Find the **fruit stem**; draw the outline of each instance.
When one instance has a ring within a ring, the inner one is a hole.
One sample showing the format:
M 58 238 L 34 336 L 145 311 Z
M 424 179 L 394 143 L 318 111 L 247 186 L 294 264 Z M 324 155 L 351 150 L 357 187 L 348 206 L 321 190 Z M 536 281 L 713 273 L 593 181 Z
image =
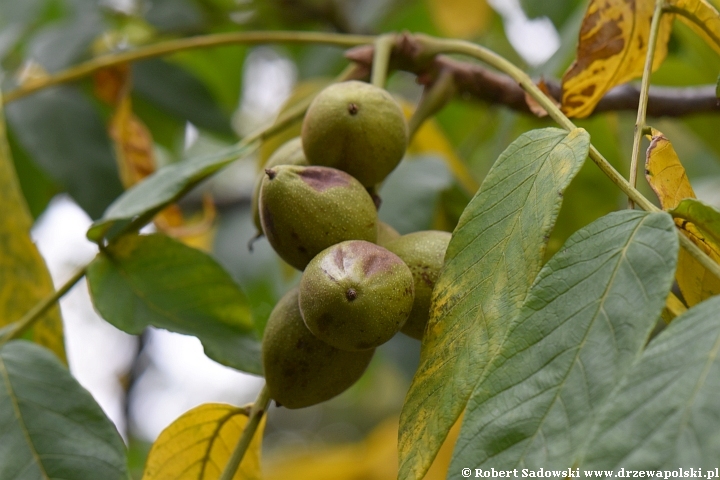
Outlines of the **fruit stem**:
M 371 84 L 380 88 L 384 88 L 387 76 L 389 63 L 392 51 L 396 42 L 396 38 L 395 34 L 385 34 L 378 36 L 374 43 L 374 50 L 372 66 Z
M 5 104 L 45 88 L 77 80 L 92 74 L 98 70 L 120 64 L 162 56 L 187 50 L 225 45 L 240 44 L 253 45 L 271 43 L 301 43 L 333 45 L 344 48 L 373 43 L 375 36 L 353 35 L 318 32 L 278 31 L 251 31 L 214 34 L 166 41 L 128 51 L 103 55 L 60 72 L 56 74 L 29 81 L 9 92 L 5 96 Z
M 643 130 L 646 126 L 646 118 L 649 93 L 650 80 L 660 26 L 660 21 L 663 15 L 663 6 L 664 0 L 656 0 L 655 7 L 650 29 L 645 62 L 642 79 L 637 116 L 634 132 L 633 145 L 630 165 L 629 180 L 630 185 L 635 187 L 637 183 L 637 177 L 638 161 Z M 628 197 L 628 208 L 633 209 L 634 203 L 633 199 Z
M 225 468 L 218 480 L 232 480 L 236 473 L 261 420 L 267 409 L 271 399 L 267 385 L 264 385 L 253 404 L 248 417 L 248 421 Z
M 61 298 L 81 279 L 86 275 L 87 265 L 79 270 L 55 292 L 36 304 L 18 321 L 11 326 L 0 338 L 0 347 L 6 343 L 20 336 L 37 321 Z
M 447 69 L 443 69 L 439 73 L 437 77 L 433 83 L 425 86 L 422 96 L 416 109 L 409 120 L 408 125 L 409 138 L 412 139 L 424 121 L 431 117 L 443 108 L 455 94 L 455 84 L 452 72 Z

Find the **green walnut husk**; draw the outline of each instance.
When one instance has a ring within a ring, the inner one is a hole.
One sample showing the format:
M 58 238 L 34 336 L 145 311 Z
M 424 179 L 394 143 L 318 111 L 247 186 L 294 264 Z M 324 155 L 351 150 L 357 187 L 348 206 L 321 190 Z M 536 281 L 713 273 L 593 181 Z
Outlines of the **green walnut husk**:
M 393 227 L 386 223 L 379 220 L 378 219 L 377 228 L 378 226 L 377 239 L 376 243 L 381 246 L 385 246 L 385 244 L 398 238 L 401 236 Z
M 263 230 L 270 244 L 281 258 L 300 271 L 319 253 L 330 246 L 343 241 L 357 239 L 375 242 L 377 238 L 377 212 L 371 198 L 363 186 L 347 173 L 329 167 L 280 165 L 266 170 L 260 193 L 260 214 Z
M 298 304 L 298 292 L 297 288 L 287 293 L 274 308 L 268 320 L 262 342 L 262 360 L 266 382 L 271 396 L 278 404 L 291 409 L 303 408 L 329 400 L 352 386 L 362 375 L 374 354 L 374 350 L 355 352 L 344 351 L 333 347 L 316 338 L 307 328 L 302 319 Z
M 413 275 L 415 291 L 415 298 L 411 313 L 401 331 L 411 337 L 421 340 L 423 336 L 428 320 L 432 293 L 442 268 L 446 251 L 451 238 L 451 233 L 440 231 L 421 231 L 402 236 L 384 244 L 387 249 L 399 256 L 410 269 Z
M 304 166 L 308 165 L 302 146 L 302 142 L 300 137 L 296 137 L 281 145 L 268 159 L 264 168 L 271 168 L 281 165 L 299 165 Z M 259 196 L 260 190 L 265 173 L 264 171 L 257 176 L 252 196 L 251 209 L 253 216 L 253 221 L 259 235 L 263 232 L 259 212 Z
M 331 85 L 319 93 L 308 108 L 302 126 L 303 149 L 310 164 L 334 167 L 347 172 L 369 187 L 381 182 L 400 162 L 405 152 L 408 141 L 407 125 L 401 108 L 387 91 L 361 81 L 348 81 Z
M 308 265 L 300 281 L 299 292 L 300 308 L 307 327 L 316 337 L 337 348 L 352 351 L 372 349 L 386 342 L 400 330 L 411 312 L 414 298 L 414 283 L 411 271 L 398 256 L 380 246 L 364 241 L 346 241 L 333 246 L 318 254 Z

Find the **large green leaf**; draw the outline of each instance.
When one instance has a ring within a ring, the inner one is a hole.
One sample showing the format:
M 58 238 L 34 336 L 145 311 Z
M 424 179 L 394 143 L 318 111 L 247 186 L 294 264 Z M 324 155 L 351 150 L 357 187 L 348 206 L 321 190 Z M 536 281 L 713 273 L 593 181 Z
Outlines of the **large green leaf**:
M 211 155 L 192 158 L 164 167 L 123 193 L 107 210 L 101 219 L 93 223 L 87 234 L 89 239 L 96 242 L 100 242 L 111 233 L 112 228 L 117 224 L 129 221 L 139 216 L 147 217 L 148 221 L 157 212 L 180 197 L 203 180 L 234 161 L 255 151 L 256 143 L 249 146 L 234 146 Z
M 447 250 L 444 268 L 434 290 L 430 321 L 423 340 L 420 363 L 403 408 L 399 433 L 400 479 L 421 478 L 431 463 L 448 432 L 463 410 L 472 392 L 503 341 L 509 323 L 518 313 L 532 282 L 540 269 L 548 237 L 560 208 L 563 192 L 586 159 L 590 136 L 583 130 L 566 131 L 549 128 L 527 132 L 510 145 L 495 163 L 476 195 L 463 213 Z
M 25 341 L 13 341 L 0 348 L 0 478 L 10 480 L 54 479 L 97 480 L 129 479 L 124 443 L 115 427 L 92 397 L 71 375 L 50 352 L 41 347 Z
M 575 454 L 583 445 L 594 416 L 609 394 L 639 355 L 660 315 L 673 280 L 677 259 L 678 241 L 671 215 L 627 210 L 605 216 L 573 235 L 559 252 L 544 266 L 530 292 L 517 319 L 511 323 L 505 343 L 489 370 L 488 376 L 478 386 L 469 401 L 450 471 L 452 479 L 466 465 L 497 469 L 531 468 L 564 469 L 572 467 Z
M 146 236 L 128 235 L 119 238 L 97 256 L 89 266 L 87 272 L 88 284 L 95 308 L 109 322 L 118 328 L 132 334 L 138 334 L 149 325 L 196 337 L 202 342 L 207 355 L 222 364 L 251 373 L 260 373 L 259 344 L 252 321 L 247 299 L 225 270 L 210 256 L 164 235 L 155 234 Z
M 88 100 L 73 87 L 57 87 L 40 92 L 7 105 L 8 120 L 18 141 L 38 165 L 60 183 L 83 209 L 93 218 L 98 218 L 109 204 L 122 192 L 113 151 L 103 121 Z
M 206 86 L 186 70 L 180 67 L 159 59 L 147 60 L 133 64 L 133 78 L 134 92 L 167 112 L 190 122 L 199 127 L 227 135 L 233 135 L 229 117 L 218 106 Z
M 720 296 L 715 296 L 697 305 L 677 318 L 651 342 L 639 361 L 622 381 L 603 409 L 590 440 L 591 448 L 581 465 L 583 469 L 615 470 L 622 467 L 628 470 L 693 468 L 714 471 L 720 458 L 720 416 L 718 412 L 718 392 L 720 388 L 720 324 L 717 319 L 720 308 Z

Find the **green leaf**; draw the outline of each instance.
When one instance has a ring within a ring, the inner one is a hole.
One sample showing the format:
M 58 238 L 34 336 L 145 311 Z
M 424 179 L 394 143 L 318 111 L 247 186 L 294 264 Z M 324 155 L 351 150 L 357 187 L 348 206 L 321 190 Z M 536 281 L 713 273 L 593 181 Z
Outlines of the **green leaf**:
M 71 375 L 50 352 L 41 347 L 25 341 L 13 341 L 0 348 L 0 479 L 45 479 L 102 480 L 129 479 L 124 444 L 115 427 L 92 397 Z
M 119 238 L 99 254 L 88 267 L 87 276 L 90 292 L 96 309 L 110 323 L 127 333 L 138 334 L 149 325 L 179 333 L 198 337 L 203 344 L 206 354 L 217 362 L 250 373 L 261 374 L 258 340 L 253 325 L 247 299 L 225 270 L 210 256 L 164 235 L 155 234 L 146 236 L 128 235 Z
M 42 91 L 7 105 L 8 120 L 19 143 L 40 167 L 47 172 L 65 188 L 79 205 L 93 218 L 98 218 L 109 204 L 123 191 L 119 180 L 113 150 L 107 135 L 104 123 L 88 100 L 73 87 L 60 87 Z
M 248 155 L 256 150 L 257 144 L 234 146 L 211 155 L 207 155 L 189 159 L 173 164 L 164 167 L 123 193 L 107 210 L 101 219 L 93 223 L 87 234 L 89 239 L 98 243 L 112 234 L 112 227 L 121 222 L 127 222 L 139 216 L 145 217 L 148 221 L 160 210 L 180 197 L 200 182 L 219 170 L 241 157 Z
M 106 27 L 100 14 L 93 9 L 85 9 L 77 14 L 62 20 L 44 25 L 32 38 L 27 46 L 27 57 L 40 64 L 47 71 L 53 73 L 68 67 L 89 53 L 92 42 L 101 35 Z
M 407 160 L 400 163 L 395 171 L 384 181 L 379 193 L 383 203 L 382 207 L 379 212 L 379 218 L 395 227 L 401 234 L 430 229 L 439 198 L 441 192 L 452 185 L 452 175 L 445 164 L 440 158 L 428 155 L 416 157 Z
M 197 127 L 217 132 L 226 135 L 235 136 L 230 124 L 230 118 L 220 109 L 205 85 L 185 69 L 162 60 L 154 59 L 138 62 L 133 65 L 133 80 L 134 92 L 148 101 L 171 114 L 193 123 Z
M 688 198 L 683 200 L 673 209 L 668 211 L 673 217 L 683 219 L 693 223 L 702 233 L 713 240 L 716 244 L 720 245 L 720 211 L 711 206 L 693 198 Z
M 591 448 L 581 465 L 585 469 L 599 468 L 608 469 L 669 469 L 681 467 L 692 467 L 715 471 L 720 457 L 720 419 L 717 400 L 720 386 L 720 324 L 717 320 L 720 309 L 720 296 L 715 296 L 697 305 L 677 318 L 651 342 L 639 361 L 619 385 L 604 409 L 591 436 Z
M 638 357 L 659 317 L 672 284 L 677 261 L 678 241 L 672 218 L 666 213 L 649 213 L 626 210 L 605 216 L 573 235 L 559 252 L 541 270 L 517 318 L 512 322 L 504 345 L 468 403 L 450 472 L 459 472 L 464 465 L 498 469 L 531 468 L 564 469 L 572 467 L 575 455 L 583 445 L 595 415 L 612 390 Z
M 463 213 L 447 250 L 444 268 L 434 290 L 430 321 L 422 344 L 420 364 L 403 407 L 399 432 L 400 478 L 422 478 L 450 429 L 460 415 L 486 367 L 497 353 L 506 333 L 508 324 L 518 313 L 534 279 L 540 268 L 549 235 L 561 205 L 563 192 L 586 159 L 590 136 L 580 128 L 571 132 L 549 128 L 529 132 L 521 136 L 506 149 L 489 172 L 480 189 Z

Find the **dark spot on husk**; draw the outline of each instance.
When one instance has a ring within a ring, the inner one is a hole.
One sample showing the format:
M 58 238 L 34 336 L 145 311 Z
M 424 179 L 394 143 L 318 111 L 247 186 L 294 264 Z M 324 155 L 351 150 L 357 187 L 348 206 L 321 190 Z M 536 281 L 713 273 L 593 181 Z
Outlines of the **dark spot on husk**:
M 370 276 L 375 273 L 381 272 L 385 270 L 389 270 L 395 262 L 392 261 L 392 257 L 374 252 L 371 252 L 364 256 L 362 267 L 363 272 L 366 276 Z
M 346 292 L 345 296 L 347 300 L 351 302 L 355 300 L 358 296 L 357 291 L 353 288 L 349 288 Z
M 326 332 L 327 330 L 328 325 L 332 323 L 333 321 L 333 317 L 328 313 L 323 313 L 318 320 L 317 325 L 319 331 L 322 332 Z
M 324 167 L 306 167 L 298 172 L 299 177 L 309 186 L 315 190 L 321 192 L 327 189 L 335 187 L 343 187 L 349 185 L 352 177 L 344 172 L 332 168 Z
M 352 103 L 352 102 L 348 104 L 348 112 L 353 116 L 357 114 L 359 110 L 359 106 L 355 103 Z
M 430 276 L 431 275 L 424 271 L 420 274 L 420 276 L 423 281 L 428 287 L 433 288 L 434 284 L 434 282 Z

